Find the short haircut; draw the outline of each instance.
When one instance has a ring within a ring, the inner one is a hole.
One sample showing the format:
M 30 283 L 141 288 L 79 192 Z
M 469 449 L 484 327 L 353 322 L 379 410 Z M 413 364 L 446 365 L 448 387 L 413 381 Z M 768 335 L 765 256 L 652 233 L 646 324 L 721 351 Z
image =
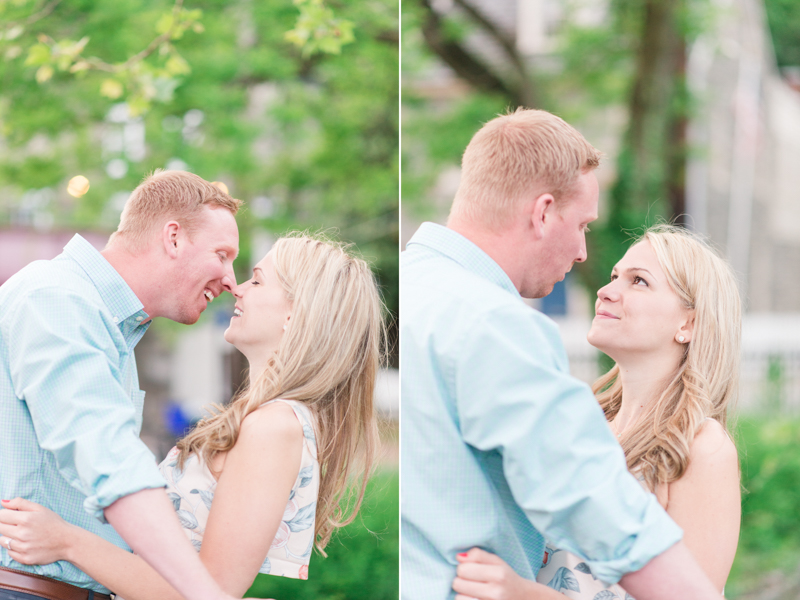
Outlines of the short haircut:
M 601 155 L 577 130 L 558 117 L 545 111 L 519 108 L 512 113 L 499 116 L 485 124 L 473 137 L 463 154 L 461 180 L 451 211 L 451 216 L 458 215 L 496 227 L 506 224 L 517 201 L 526 195 L 552 193 L 557 202 L 568 198 L 581 174 L 599 166 Z
M 111 236 L 110 241 L 118 240 L 133 248 L 141 248 L 147 243 L 153 232 L 165 222 L 172 220 L 179 222 L 190 235 L 196 229 L 197 223 L 205 206 L 225 208 L 235 215 L 243 203 L 239 200 L 231 197 L 219 188 L 196 175 L 185 171 L 167 171 L 157 170 L 149 176 L 134 190 L 124 206 L 117 231 Z

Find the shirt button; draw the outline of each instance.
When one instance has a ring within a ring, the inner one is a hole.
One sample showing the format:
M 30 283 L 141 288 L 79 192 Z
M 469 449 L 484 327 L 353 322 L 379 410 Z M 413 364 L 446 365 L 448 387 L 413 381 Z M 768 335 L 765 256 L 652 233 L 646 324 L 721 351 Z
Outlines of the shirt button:
M 137 316 L 136 319 L 137 322 L 141 322 L 143 319 L 143 317 L 141 316 Z
M 114 315 L 113 320 L 116 324 L 117 323 L 119 322 L 119 318 L 115 316 Z

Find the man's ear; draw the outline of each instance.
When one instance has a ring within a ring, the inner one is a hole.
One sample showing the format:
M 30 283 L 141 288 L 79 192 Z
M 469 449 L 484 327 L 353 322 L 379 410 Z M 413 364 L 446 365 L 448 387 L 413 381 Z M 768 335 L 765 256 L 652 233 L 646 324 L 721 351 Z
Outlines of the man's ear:
M 550 219 L 552 219 L 552 214 L 555 208 L 555 200 L 552 194 L 547 193 L 539 196 L 532 201 L 528 208 L 528 217 L 530 220 L 530 225 L 537 239 L 543 238 L 545 234 L 545 229 Z
M 170 258 L 177 258 L 178 252 L 178 239 L 181 229 L 181 225 L 175 221 L 169 221 L 162 227 L 162 240 L 165 251 Z

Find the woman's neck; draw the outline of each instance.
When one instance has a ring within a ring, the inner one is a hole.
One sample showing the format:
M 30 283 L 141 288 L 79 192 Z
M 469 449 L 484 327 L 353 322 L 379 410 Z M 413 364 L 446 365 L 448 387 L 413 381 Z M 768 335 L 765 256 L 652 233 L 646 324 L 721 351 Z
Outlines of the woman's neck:
M 622 386 L 622 400 L 620 409 L 613 421 L 613 428 L 618 436 L 629 427 L 634 424 L 645 409 L 651 403 L 657 401 L 679 366 L 679 358 L 660 355 L 649 357 L 640 355 L 631 360 L 624 360 L 616 362 L 620 371 L 619 375 Z

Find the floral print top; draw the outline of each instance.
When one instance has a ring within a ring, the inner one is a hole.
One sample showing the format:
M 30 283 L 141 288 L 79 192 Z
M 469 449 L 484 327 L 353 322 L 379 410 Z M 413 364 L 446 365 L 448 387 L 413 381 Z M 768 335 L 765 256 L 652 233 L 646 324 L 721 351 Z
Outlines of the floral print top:
M 542 566 L 537 576 L 536 581 L 554 589 L 572 600 L 635 600 L 617 584 L 608 586 L 593 575 L 586 562 L 567 551 L 558 549 L 547 543 L 545 549 Z
M 298 579 L 307 579 L 309 562 L 314 541 L 315 517 L 319 486 L 320 474 L 312 414 L 303 403 L 291 400 L 277 399 L 266 403 L 283 402 L 291 407 L 302 426 L 304 438 L 300 469 L 293 487 L 278 530 L 259 572 Z M 195 548 L 199 553 L 217 482 L 200 456 L 193 454 L 186 461 L 182 471 L 177 468 L 178 449 L 174 447 L 158 467 L 167 482 L 167 492 L 183 528 Z

